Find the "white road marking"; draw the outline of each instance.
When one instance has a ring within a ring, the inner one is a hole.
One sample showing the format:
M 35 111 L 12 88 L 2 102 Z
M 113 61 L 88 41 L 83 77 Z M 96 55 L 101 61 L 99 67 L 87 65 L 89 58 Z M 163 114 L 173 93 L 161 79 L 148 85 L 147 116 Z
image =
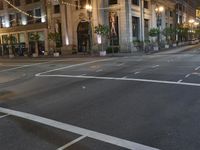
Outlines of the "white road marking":
M 136 75 L 140 73 L 141 72 L 135 72 L 134 74 Z
M 180 79 L 182 80 L 180 80 L 176 82 L 180 83 L 184 80 Z
M 157 68 L 161 65 L 154 65 L 156 66 L 152 66 L 152 68 Z
M 9 114 L 5 114 L 7 115 L 0 116 L 0 120 L 2 118 L 8 117 L 6 116 L 9 116 Z
M 199 65 L 196 69 L 195 67 L 195 71 L 199 70 L 200 68 L 200 67 Z
M 87 137 L 88 136 L 82 135 L 84 136 L 81 136 L 78 138 L 74 140 L 59 148 L 56 150 L 63 150 L 69 147 L 78 142 Z
M 103 69 L 100 69 L 95 71 L 98 72 L 96 73 L 101 72 L 103 71 Z
M 62 70 L 71 68 L 85 65 L 94 63 L 99 62 L 107 61 L 115 59 L 113 58 L 108 58 L 110 59 L 105 59 L 93 61 L 81 63 L 80 64 L 76 64 L 68 66 L 55 69 L 50 70 L 36 74 L 35 76 L 39 76 L 43 74 L 52 72 Z
M 191 73 L 194 75 L 200 75 L 200 73 L 196 72 Z
M 3 70 L 0 71 L 0 73 L 4 72 L 11 71 L 24 68 L 34 66 L 44 64 L 48 62 L 43 62 L 41 63 L 36 63 L 28 65 L 24 65 L 22 66 L 11 68 Z
M 125 79 L 128 78 L 126 77 L 128 76 L 125 76 L 121 78 Z
M 179 82 L 170 81 L 156 80 L 143 79 L 131 78 L 121 78 L 109 77 L 105 77 L 89 76 L 82 76 L 66 75 L 58 75 L 54 74 L 56 75 L 38 75 L 38 77 L 55 77 L 70 78 L 75 78 L 90 79 L 108 80 L 124 81 L 129 81 L 144 82 L 152 83 L 167 84 L 178 85 L 191 86 L 200 87 L 200 84 L 196 83 Z
M 88 74 L 83 74 L 80 76 L 86 76 Z
M 192 74 L 188 74 L 184 77 L 187 78 Z
M 84 136 L 101 141 L 111 144 L 121 147 L 126 148 L 132 150 L 158 150 L 158 149 L 147 146 L 130 141 L 112 136 L 101 133 L 86 129 L 78 127 L 68 124 L 60 122 L 50 119 L 27 113 L 13 110 L 0 107 L 0 112 L 11 115 L 17 117 L 29 120 L 36 122 L 59 129 L 73 133 Z
M 125 65 L 125 63 L 121 63 L 117 65 L 119 67 Z

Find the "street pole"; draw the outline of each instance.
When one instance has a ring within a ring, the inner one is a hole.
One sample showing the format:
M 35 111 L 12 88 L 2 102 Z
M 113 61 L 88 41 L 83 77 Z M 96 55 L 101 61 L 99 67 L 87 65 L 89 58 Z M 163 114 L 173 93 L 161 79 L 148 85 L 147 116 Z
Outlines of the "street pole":
M 92 25 L 91 21 L 92 15 L 92 8 L 91 4 L 87 4 L 86 7 L 87 12 L 89 21 L 89 30 L 88 28 L 89 36 L 89 51 L 91 54 L 92 48 Z

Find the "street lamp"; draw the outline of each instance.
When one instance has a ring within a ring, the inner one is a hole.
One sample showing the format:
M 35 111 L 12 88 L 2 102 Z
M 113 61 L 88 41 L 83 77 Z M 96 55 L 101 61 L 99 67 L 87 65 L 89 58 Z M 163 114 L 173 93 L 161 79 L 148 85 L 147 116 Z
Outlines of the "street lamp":
M 91 21 L 92 15 L 92 9 L 93 9 L 91 4 L 87 4 L 85 8 L 86 8 L 89 21 L 89 31 L 88 29 L 89 35 L 89 50 L 91 53 L 92 41 L 92 30 L 91 29 L 92 25 Z
M 155 10 L 156 14 L 157 26 L 158 29 L 161 30 L 162 20 L 162 14 L 164 10 L 164 7 L 162 6 L 156 6 Z M 158 35 L 158 45 L 160 42 L 160 32 Z

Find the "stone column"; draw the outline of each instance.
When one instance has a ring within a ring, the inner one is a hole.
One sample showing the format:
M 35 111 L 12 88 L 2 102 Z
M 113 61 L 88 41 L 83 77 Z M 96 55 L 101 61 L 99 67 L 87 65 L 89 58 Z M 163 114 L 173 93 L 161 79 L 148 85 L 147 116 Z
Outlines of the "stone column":
M 122 6 L 120 10 L 119 19 L 119 26 L 120 30 L 119 28 L 120 33 L 119 37 L 120 39 L 120 46 L 121 52 L 130 52 L 132 49 L 132 20 L 131 9 L 132 3 L 131 5 L 131 0 L 121 0 L 120 3 L 121 7 Z
M 140 0 L 140 40 L 143 41 L 145 40 L 144 33 L 144 0 Z
M 67 7 L 68 6 L 64 5 L 59 6 L 61 7 L 61 21 L 62 35 L 63 47 L 67 46 L 69 44 L 68 41 L 67 25 L 67 9 L 66 11 Z

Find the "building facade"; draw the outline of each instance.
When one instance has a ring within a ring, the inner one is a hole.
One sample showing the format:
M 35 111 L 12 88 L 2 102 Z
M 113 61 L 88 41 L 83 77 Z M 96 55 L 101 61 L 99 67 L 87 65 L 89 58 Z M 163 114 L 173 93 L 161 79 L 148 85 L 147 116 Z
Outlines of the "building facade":
M 99 37 L 94 32 L 94 27 L 100 24 L 108 25 L 111 31 L 109 38 L 105 44 L 119 48 L 121 52 L 129 52 L 135 50 L 132 43 L 133 40 L 139 40 L 143 41 L 149 39 L 148 33 L 150 29 L 159 27 L 161 30 L 167 27 L 176 27 L 177 24 L 185 22 L 192 18 L 195 18 L 195 2 L 192 0 L 165 0 L 167 1 L 159 0 L 2 0 L 0 3 L 0 41 L 1 45 L 5 44 L 5 40 L 6 36 L 11 35 L 15 36 L 19 45 L 28 49 L 28 51 L 34 53 L 35 45 L 30 39 L 31 34 L 36 33 L 40 34 L 39 45 L 39 54 L 45 54 L 45 51 L 49 51 L 53 46 L 53 42 L 49 42 L 48 35 L 51 32 L 61 34 L 62 52 L 65 54 L 72 53 L 72 49 L 78 52 L 83 52 L 98 49 Z M 160 6 L 163 6 L 164 10 L 159 14 L 160 20 L 158 20 L 158 14 L 155 10 Z M 87 4 L 92 6 L 91 10 L 86 9 Z

